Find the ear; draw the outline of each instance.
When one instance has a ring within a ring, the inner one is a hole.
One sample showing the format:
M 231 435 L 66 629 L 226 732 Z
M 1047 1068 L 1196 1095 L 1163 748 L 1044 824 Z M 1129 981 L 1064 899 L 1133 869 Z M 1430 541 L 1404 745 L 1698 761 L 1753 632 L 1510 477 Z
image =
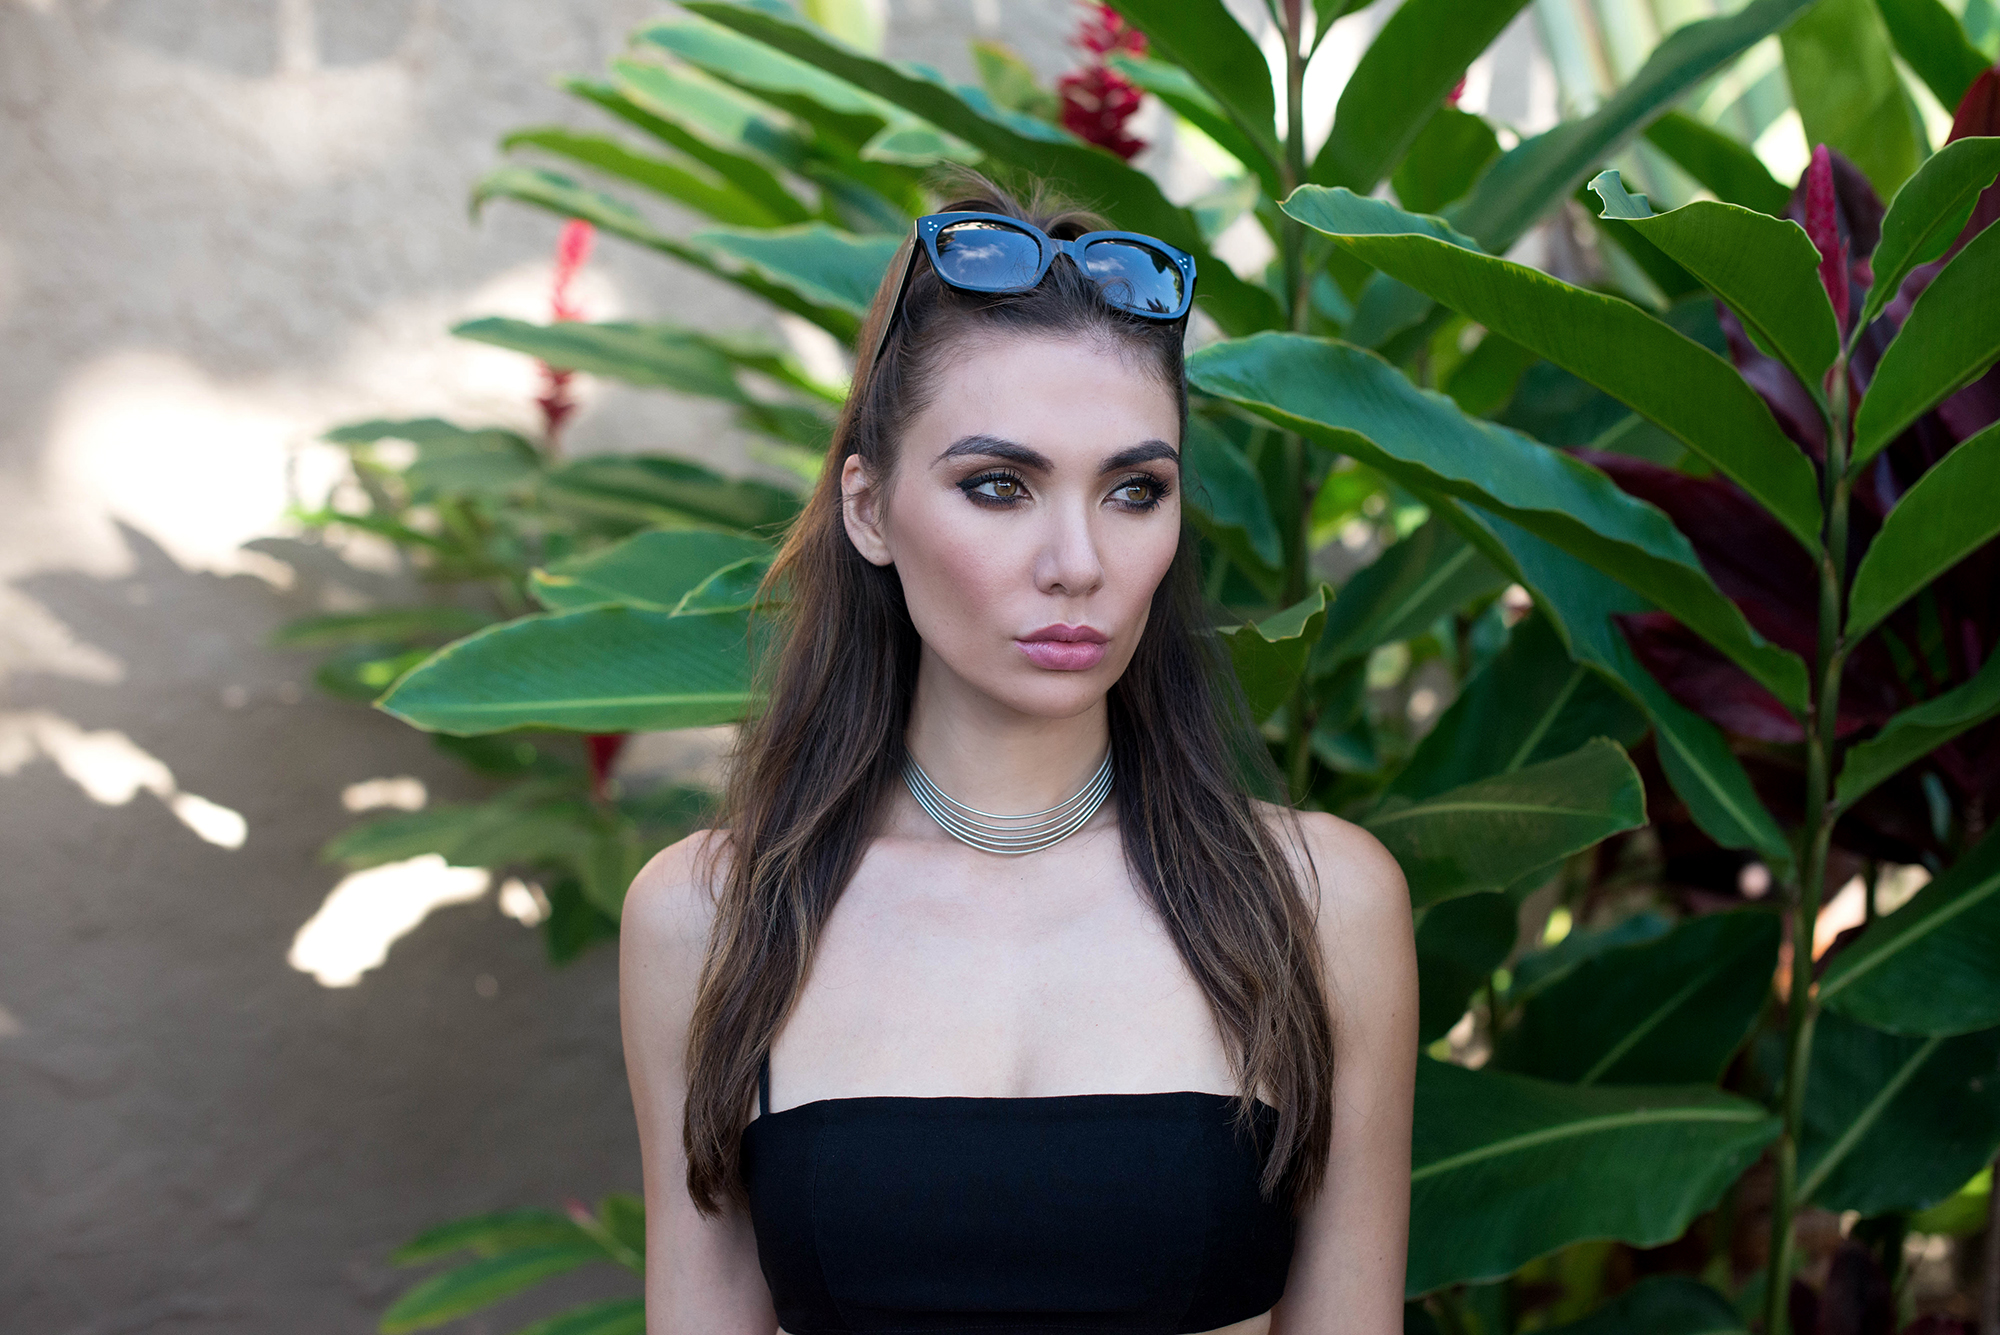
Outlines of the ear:
M 863 558 L 879 567 L 893 564 L 893 556 L 881 526 L 883 499 L 878 488 L 870 478 L 859 454 L 849 453 L 843 463 L 841 477 L 843 524 L 851 542 Z

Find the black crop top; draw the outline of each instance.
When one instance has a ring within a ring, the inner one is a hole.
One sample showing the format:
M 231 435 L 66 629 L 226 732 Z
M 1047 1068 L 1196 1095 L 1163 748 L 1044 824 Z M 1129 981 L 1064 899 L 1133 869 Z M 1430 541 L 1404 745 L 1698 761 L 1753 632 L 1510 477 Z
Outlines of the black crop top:
M 760 1114 L 743 1133 L 741 1161 L 762 1268 L 786 1335 L 1109 1332 L 1179 1335 L 1213 1330 L 1269 1311 L 1282 1294 L 1294 1242 L 1290 1212 L 1261 1198 L 1256 1183 L 1278 1114 L 1260 1101 L 1255 1106 L 1256 1145 L 1235 1132 L 1231 1096 L 1202 1092 L 1003 1098 L 858 1097 L 819 1100 L 771 1113 L 768 1065 L 760 1072 Z

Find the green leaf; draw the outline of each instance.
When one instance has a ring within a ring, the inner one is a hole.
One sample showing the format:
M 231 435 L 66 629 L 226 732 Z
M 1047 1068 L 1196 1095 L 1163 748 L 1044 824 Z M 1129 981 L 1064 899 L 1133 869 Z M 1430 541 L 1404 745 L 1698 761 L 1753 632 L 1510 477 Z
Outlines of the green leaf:
M 1262 187 L 1263 193 L 1274 197 L 1283 192 L 1274 148 L 1262 148 L 1181 66 L 1115 51 L 1106 60 L 1107 65 L 1145 91 L 1156 96 L 1240 162 Z
M 1838 806 L 1845 811 L 1884 781 L 1967 730 L 2000 715 L 2000 654 L 1990 654 L 1981 668 L 1971 679 L 1932 699 L 1894 715 L 1876 737 L 1849 750 L 1839 775 L 1836 794 Z
M 1517 908 L 1509 895 L 1498 891 L 1467 895 L 1435 905 L 1424 913 L 1415 933 L 1419 973 L 1419 1046 L 1427 1046 L 1446 1034 L 1465 1013 L 1469 997 L 1506 961 L 1518 934 Z
M 1525 875 L 1596 844 L 1607 836 L 1645 824 L 1644 786 L 1623 749 L 1609 739 L 1597 738 L 1567 755 L 1473 782 L 1416 802 L 1393 794 L 1361 822 L 1396 858 L 1408 880 L 1414 905 L 1422 908 L 1459 895 L 1504 888 Z
M 1963 228 L 1980 193 L 2000 175 L 2000 137 L 1969 137 L 1952 142 L 1928 159 L 1896 194 L 1881 223 L 1881 239 L 1871 258 L 1874 276 L 1857 327 L 1866 328 L 1895 296 L 1913 269 L 1941 257 Z
M 1950 1197 L 1909 1217 L 1910 1232 L 1955 1237 L 1971 1237 L 1984 1231 L 1987 1226 L 1991 1203 L 1992 1173 L 1989 1166 Z
M 653 524 L 708 524 L 737 529 L 762 530 L 779 528 L 795 515 L 801 503 L 795 495 L 770 484 L 748 479 L 731 479 L 688 461 L 660 456 L 597 455 L 581 458 L 549 473 L 545 486 L 551 497 L 590 509 Z
M 1816 1023 L 1799 1155 L 1799 1202 L 1837 1211 L 1856 1210 L 1866 1216 L 1923 1209 L 1948 1197 L 2000 1149 L 2000 1028 L 1956 1037 L 1900 1037 L 1871 1029 L 1837 1015 L 1822 1015 Z
M 1418 214 L 1433 214 L 1469 191 L 1477 177 L 1501 152 L 1495 131 L 1482 118 L 1450 106 L 1440 107 L 1416 138 L 1393 175 L 1392 182 L 1397 199 L 1405 209 Z
M 1541 360 L 1532 352 L 1490 330 L 1459 366 L 1452 371 L 1442 387 L 1469 417 L 1497 417 L 1514 398 L 1524 373 Z
M 1752 909 L 1692 918 L 1664 938 L 1605 951 L 1538 993 L 1523 1009 L 1518 1027 L 1504 1036 L 1494 1058 L 1502 1068 L 1577 1085 L 1713 1083 L 1747 1036 L 1762 1007 L 1776 963 L 1781 923 L 1773 913 Z
M 781 221 L 771 210 L 727 181 L 715 181 L 670 160 L 636 151 L 610 136 L 577 132 L 562 126 L 528 128 L 508 134 L 501 142 L 502 149 L 535 148 L 645 188 L 705 214 L 721 223 L 744 226 L 770 226 Z
M 700 612 L 745 610 L 755 606 L 776 553 L 767 550 L 763 554 L 742 559 L 717 569 L 681 598 L 672 610 L 677 616 Z
M 1509 150 L 1482 178 L 1472 194 L 1452 211 L 1453 221 L 1491 253 L 1504 253 L 1531 225 L 1654 120 L 1717 71 L 1811 7 L 1816 0 L 1755 0 L 1730 15 L 1688 23 L 1672 32 L 1656 46 L 1639 71 L 1587 118 L 1564 123 Z
M 552 1277 L 607 1257 L 595 1241 L 523 1249 L 485 1258 L 428 1279 L 405 1293 L 385 1313 L 378 1328 L 385 1335 L 428 1329 L 473 1312 Z
M 643 1257 L 645 1250 L 646 1219 L 643 1200 L 635 1194 L 614 1193 L 605 1197 L 600 1204 L 598 1215 L 601 1224 L 615 1240 L 635 1254 Z
M 1773 177 L 1751 148 L 1717 129 L 1680 112 L 1669 111 L 1645 130 L 1645 138 L 1720 200 L 1781 218 L 1789 205 L 1791 190 Z
M 1061 103 L 1057 96 L 1042 85 L 1034 68 L 1006 43 L 990 39 L 976 39 L 970 43 L 970 50 L 984 88 L 995 103 L 1004 108 L 1051 121 L 1059 119 Z
M 1647 909 L 1602 928 L 1575 928 L 1554 944 L 1526 952 L 1513 966 L 1511 986 L 1506 994 L 1509 1005 L 1521 1006 L 1565 980 L 1586 964 L 1617 948 L 1654 941 L 1671 933 L 1675 924 L 1659 911 Z
M 769 283 L 784 287 L 814 305 L 844 311 L 858 319 L 865 315 L 888 267 L 906 238 L 880 234 L 861 236 L 841 232 L 823 223 L 816 222 L 778 229 L 738 230 L 713 229 L 695 234 L 691 241 L 718 255 L 729 257 Z
M 1801 708 L 1806 697 L 1805 670 L 1798 658 L 1757 638 L 1738 609 L 1715 589 L 1686 540 L 1660 511 L 1620 491 L 1601 472 L 1503 428 L 1466 418 L 1448 399 L 1419 390 L 1385 361 L 1348 346 L 1289 334 L 1268 333 L 1206 347 L 1188 358 L 1190 381 L 1204 392 L 1232 400 L 1268 419 L 1371 466 L 1422 495 L 1462 497 L 1522 525 L 1623 582 L 1703 635 L 1780 698 Z M 1803 466 L 1803 456 L 1787 441 L 1785 447 Z
M 561 322 L 545 325 L 499 317 L 488 317 L 458 324 L 450 331 L 456 336 L 525 353 L 558 368 L 604 376 L 639 386 L 664 388 L 741 404 L 750 400 L 737 381 L 732 360 L 701 335 L 669 325 L 646 326 L 620 323 Z
M 1169 202 L 1152 179 L 1114 155 L 1085 144 L 1064 131 L 996 105 L 981 89 L 955 85 L 929 66 L 881 60 L 843 44 L 808 23 L 773 8 L 715 0 L 699 0 L 685 7 L 887 99 L 978 148 L 1002 165 L 1028 173 L 1084 200 L 1116 205 L 1118 226 L 1150 234 L 1184 249 L 1196 257 L 1203 304 L 1227 331 L 1242 332 L 1282 324 L 1282 313 L 1270 293 L 1241 279 L 1209 254 L 1192 213 Z
M 1389 794 L 1417 800 L 1490 775 L 1511 773 L 1529 764 L 1567 754 L 1596 736 L 1607 736 L 1630 746 L 1646 732 L 1646 720 L 1595 670 L 1571 660 L 1548 617 L 1536 612 L 1515 626 L 1505 648 L 1469 680 L 1388 787 Z
M 1761 804 L 1747 774 L 1715 726 L 1675 701 L 1638 661 L 1625 638 L 1612 624 L 1613 615 L 1647 610 L 1647 604 L 1609 577 L 1515 524 L 1484 512 L 1461 510 L 1469 536 L 1482 536 L 1495 560 L 1509 563 L 1561 631 L 1572 656 L 1601 670 L 1643 710 L 1654 727 L 1658 755 L 1670 783 L 1704 833 L 1724 847 L 1753 849 L 1780 875 L 1791 865 L 1790 847 L 1776 821 Z
M 535 1323 L 518 1331 L 515 1335 L 644 1335 L 645 1325 L 644 1300 L 640 1298 L 621 1298 L 589 1304 Z
M 416 447 L 417 457 L 404 474 L 418 500 L 427 500 L 442 494 L 466 494 L 491 497 L 505 496 L 531 483 L 543 468 L 540 452 L 520 434 L 496 428 L 468 430 L 436 418 L 408 420 L 373 420 L 341 426 L 325 434 L 328 441 L 351 447 L 391 439 L 405 440 Z
M 619 93 L 723 154 L 747 159 L 768 174 L 785 171 L 801 172 L 812 155 L 812 127 L 761 98 L 750 95 L 685 64 L 671 67 L 649 61 L 615 59 L 610 65 Z M 782 199 L 771 200 L 774 210 L 782 206 Z
M 386 654 L 379 645 L 362 645 L 328 659 L 314 671 L 315 684 L 333 696 L 371 703 L 405 673 L 429 656 L 429 650 L 421 647 Z
M 1426 1059 L 1418 1062 L 1407 1294 L 1415 1296 L 1455 1282 L 1498 1279 L 1537 1257 L 1582 1239 L 1613 1238 L 1643 1247 L 1671 1241 L 1716 1200 L 1777 1133 L 1780 1123 L 1755 1104 L 1710 1090 L 1613 1087 L 1576 1088 L 1493 1071 L 1470 1071 Z
M 703 530 L 658 530 L 643 532 L 609 548 L 561 561 L 532 575 L 533 592 L 549 609 L 563 611 L 607 603 L 665 612 L 674 611 L 685 596 L 722 568 L 751 557 L 770 557 L 770 545 L 753 537 Z
M 635 40 L 669 52 L 709 74 L 754 93 L 792 95 L 804 99 L 831 116 L 871 120 L 878 124 L 907 119 L 894 105 L 807 62 L 709 21 L 684 19 L 650 24 L 635 34 Z
M 1918 298 L 1899 332 L 1883 355 L 1854 419 L 1853 469 L 1859 469 L 1924 412 L 1983 373 L 2000 355 L 2000 305 L 1993 297 L 2000 289 L 2000 227 L 1989 226 L 1972 239 L 1942 270 Z
M 1183 466 L 1188 475 L 1183 497 L 1193 522 L 1233 558 L 1255 573 L 1258 566 L 1275 573 L 1283 564 L 1282 540 L 1260 480 L 1250 462 L 1226 435 L 1203 417 L 1190 416 L 1183 443 Z
M 1809 144 L 1823 143 L 1845 154 L 1872 181 L 1879 196 L 1888 197 L 1914 172 L 1926 153 L 1916 112 L 1896 70 L 1889 36 L 1874 0 L 1821 0 L 1781 35 L 1787 79 Z
M 1253 716 L 1261 722 L 1289 699 L 1304 674 L 1309 653 L 1320 634 L 1326 613 L 1327 586 L 1320 585 L 1307 597 L 1260 622 L 1224 628 L 1217 632 L 1224 638 Z
M 1819 996 L 1825 1007 L 1876 1028 L 1904 1035 L 1947 1036 L 1972 1032 L 2000 1024 L 2000 828 L 1996 830 L 1901 909 L 1877 921 L 1836 957 L 1821 981 Z
M 1365 196 L 1398 165 L 1466 70 L 1523 7 L 1524 0 L 1407 0 L 1384 24 L 1341 91 L 1331 132 L 1313 160 L 1307 179 L 1323 185 L 1344 185 Z
M 1779 428 L 1769 409 L 1726 360 L 1625 301 L 1571 286 L 1531 268 L 1481 253 L 1442 234 L 1441 224 L 1344 191 L 1304 186 L 1283 205 L 1287 214 L 1334 238 L 1353 255 L 1610 393 L 1675 436 L 1764 504 L 1810 550 L 1816 550 L 1820 514 L 1813 468 L 1796 445 Z
M 1727 203 L 1701 200 L 1656 216 L 1644 196 L 1628 194 L 1617 171 L 1606 171 L 1593 180 L 1590 187 L 1603 201 L 1605 219 L 1615 218 L 1658 247 L 1734 310 L 1759 346 L 1778 358 L 1816 398 L 1839 347 L 1840 335 L 1831 304 L 1817 273 L 1820 255 L 1799 224 Z
M 535 726 L 593 733 L 685 728 L 735 722 L 753 703 L 748 618 L 739 612 L 678 616 L 615 606 L 524 617 L 445 647 L 405 676 L 378 706 L 419 729 L 466 735 Z
M 1749 1335 L 1748 1327 L 1726 1298 L 1698 1280 L 1678 1275 L 1654 1275 L 1640 1281 L 1581 1320 L 1548 1329 L 1545 1335 Z
M 392 1264 L 405 1265 L 436 1259 L 467 1249 L 482 1257 L 532 1247 L 580 1245 L 588 1239 L 570 1218 L 546 1209 L 519 1209 L 456 1219 L 429 1229 L 391 1254 Z
M 842 340 L 852 342 L 858 327 L 858 317 L 848 309 L 816 305 L 783 284 L 765 280 L 761 274 L 731 257 L 660 234 L 636 210 L 620 199 L 582 186 L 562 174 L 544 169 L 509 166 L 490 171 L 474 188 L 475 209 L 493 198 L 506 198 L 539 207 L 562 216 L 583 219 L 606 232 L 669 255 L 714 276 L 737 285 L 783 309 L 808 320 Z
M 601 822 L 595 808 L 579 800 L 541 800 L 537 795 L 516 790 L 478 804 L 437 804 L 418 811 L 377 817 L 344 830 L 321 849 L 322 860 L 355 870 L 434 853 L 451 865 L 498 868 L 516 864 L 569 866 L 584 855 Z
M 1924 587 L 2000 532 L 2000 423 L 1993 424 L 1949 451 L 1916 481 L 1889 513 L 1856 572 L 1850 596 L 1846 638 L 1854 643 Z
M 1353 575 L 1339 592 L 1327 614 L 1326 627 L 1311 655 L 1311 672 L 1316 678 L 1330 673 L 1346 660 L 1367 654 L 1380 645 L 1408 639 L 1430 628 L 1440 617 L 1477 598 L 1497 593 L 1508 581 L 1483 555 L 1445 524 L 1434 519 L 1386 549 L 1373 563 Z
M 1268 158 L 1275 162 L 1280 156 L 1275 119 L 1275 100 L 1271 67 L 1258 46 L 1220 0 L 1113 0 L 1113 6 L 1135 27 L 1140 30 L 1163 59 L 1184 69 L 1223 107 Z
M 581 888 L 586 899 L 614 922 L 621 918 L 623 901 L 631 884 L 653 851 L 642 846 L 636 828 L 620 822 L 606 824 L 594 830 L 577 863 Z
M 462 635 L 493 623 L 493 616 L 466 608 L 438 605 L 381 608 L 367 612 L 324 615 L 293 620 L 280 627 L 270 638 L 271 647 L 285 649 L 325 648 L 355 645 L 379 645 Z
M 1899 55 L 1934 93 L 1943 109 L 1956 109 L 1972 82 L 1990 66 L 1987 57 L 1969 42 L 1957 18 L 1938 0 L 1874 0 Z

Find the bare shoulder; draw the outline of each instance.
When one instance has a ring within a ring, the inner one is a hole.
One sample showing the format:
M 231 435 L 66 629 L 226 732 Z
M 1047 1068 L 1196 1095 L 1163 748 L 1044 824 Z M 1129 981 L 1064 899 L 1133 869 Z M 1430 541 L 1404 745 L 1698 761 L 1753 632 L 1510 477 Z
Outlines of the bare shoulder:
M 715 830 L 700 830 L 658 852 L 643 867 L 629 889 L 622 912 L 621 936 L 628 946 L 635 945 L 649 953 L 663 951 L 678 953 L 691 948 L 698 954 L 704 948 L 714 915 L 716 885 L 727 870 L 727 835 Z
M 1325 914 L 1397 917 L 1406 926 L 1409 918 L 1407 884 L 1399 866 L 1377 838 L 1360 826 L 1324 812 L 1299 811 L 1259 802 L 1260 811 L 1291 854 L 1305 895 Z

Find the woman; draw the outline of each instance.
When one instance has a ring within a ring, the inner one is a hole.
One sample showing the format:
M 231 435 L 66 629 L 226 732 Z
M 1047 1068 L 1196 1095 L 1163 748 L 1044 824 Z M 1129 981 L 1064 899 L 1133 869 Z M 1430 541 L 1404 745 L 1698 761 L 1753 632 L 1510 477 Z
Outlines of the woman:
M 1264 756 L 1202 616 L 1195 548 L 1181 521 L 1179 447 L 1187 410 L 1181 347 L 1194 276 L 1189 257 L 1151 238 L 1104 233 L 1084 214 L 1022 209 L 980 182 L 979 196 L 919 221 L 905 262 L 877 296 L 862 363 L 824 473 L 775 567 L 788 598 L 765 714 L 747 730 L 720 828 L 665 850 L 638 877 L 625 907 L 622 964 L 625 1044 L 642 1139 L 649 1224 L 646 1306 L 653 1335 L 1100 1331 L 1385 1335 L 1400 1331 L 1416 1010 L 1411 920 L 1402 875 L 1379 844 L 1351 824 L 1253 801 L 1241 777 Z

